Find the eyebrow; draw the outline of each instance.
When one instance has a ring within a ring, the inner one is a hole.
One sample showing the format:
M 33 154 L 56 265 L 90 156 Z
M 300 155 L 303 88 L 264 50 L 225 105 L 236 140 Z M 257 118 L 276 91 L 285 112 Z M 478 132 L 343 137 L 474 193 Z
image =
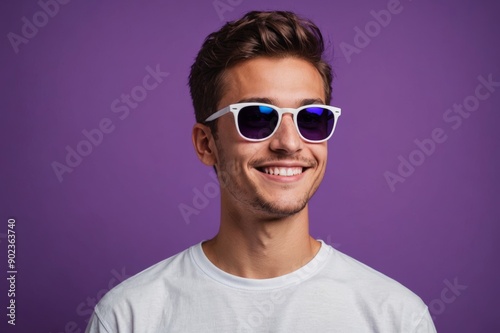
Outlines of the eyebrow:
M 275 105 L 275 101 L 271 99 L 263 97 L 249 97 L 251 98 L 246 98 L 238 101 L 237 103 L 243 103 L 254 102 Z M 323 100 L 319 98 L 312 98 L 310 99 L 304 99 L 299 101 L 299 106 L 301 106 L 313 104 L 325 104 Z

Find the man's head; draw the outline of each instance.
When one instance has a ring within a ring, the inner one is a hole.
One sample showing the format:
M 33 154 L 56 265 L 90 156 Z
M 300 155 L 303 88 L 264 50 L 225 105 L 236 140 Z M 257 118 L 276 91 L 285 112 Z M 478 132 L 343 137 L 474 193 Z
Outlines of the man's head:
M 330 65 L 323 60 L 324 44 L 322 34 L 315 24 L 308 20 L 303 19 L 291 12 L 282 11 L 266 12 L 251 11 L 239 20 L 227 23 L 218 31 L 211 34 L 207 37 L 192 66 L 189 80 L 189 84 L 197 122 L 204 123 L 205 119 L 224 105 L 220 105 L 220 101 L 227 86 L 225 75 L 228 69 L 241 62 L 262 56 L 275 58 L 296 57 L 311 63 L 319 72 L 323 81 L 326 105 L 330 102 L 331 94 L 332 71 Z M 216 122 L 207 124 L 214 132 Z
M 233 113 L 222 115 L 214 121 L 205 121 L 208 117 L 221 108 L 245 102 L 263 103 L 287 110 L 300 108 L 306 105 L 329 103 L 331 94 L 331 67 L 321 58 L 324 48 L 321 34 L 315 25 L 288 12 L 251 12 L 240 20 L 227 24 L 218 32 L 209 35 L 192 67 L 190 83 L 197 121 L 193 129 L 193 142 L 198 156 L 203 163 L 214 166 L 221 181 L 221 197 L 224 213 L 237 220 L 237 216 L 243 212 L 271 220 L 306 212 L 307 203 L 320 184 L 326 167 L 327 146 L 325 141 L 315 143 L 304 139 L 303 133 L 299 134 L 294 118 L 291 113 L 283 113 L 280 125 L 275 127 L 275 133 L 256 142 L 239 134 Z M 302 128 L 315 124 L 317 120 L 302 120 Z

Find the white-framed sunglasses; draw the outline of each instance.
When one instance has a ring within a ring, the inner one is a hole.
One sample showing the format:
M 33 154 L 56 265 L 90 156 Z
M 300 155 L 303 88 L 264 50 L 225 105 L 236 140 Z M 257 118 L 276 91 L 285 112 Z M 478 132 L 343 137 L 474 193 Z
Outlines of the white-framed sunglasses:
M 232 104 L 216 112 L 206 119 L 205 122 L 210 122 L 230 112 L 233 113 L 236 127 L 240 136 L 249 141 L 263 141 L 271 137 L 277 130 L 281 124 L 283 113 L 292 113 L 295 126 L 301 138 L 305 141 L 313 143 L 319 143 L 328 140 L 333 134 L 338 118 L 341 114 L 341 109 L 333 106 L 318 104 L 307 105 L 296 108 L 280 108 L 273 105 L 263 103 L 252 102 L 248 103 L 242 103 Z

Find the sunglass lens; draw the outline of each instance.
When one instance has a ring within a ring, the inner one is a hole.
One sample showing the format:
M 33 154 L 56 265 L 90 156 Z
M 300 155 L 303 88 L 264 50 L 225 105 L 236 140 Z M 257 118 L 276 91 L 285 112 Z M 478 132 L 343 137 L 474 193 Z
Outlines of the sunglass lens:
M 266 106 L 257 106 L 246 106 L 241 109 L 238 116 L 238 124 L 241 134 L 247 138 L 252 139 L 263 139 L 269 137 L 273 132 L 276 127 L 279 117 L 277 111 L 270 107 Z
M 298 127 L 302 136 L 308 140 L 317 141 L 323 140 L 329 137 L 333 129 L 335 120 L 333 112 L 325 108 L 319 107 L 310 107 L 305 109 L 304 109 L 299 112 L 297 118 Z

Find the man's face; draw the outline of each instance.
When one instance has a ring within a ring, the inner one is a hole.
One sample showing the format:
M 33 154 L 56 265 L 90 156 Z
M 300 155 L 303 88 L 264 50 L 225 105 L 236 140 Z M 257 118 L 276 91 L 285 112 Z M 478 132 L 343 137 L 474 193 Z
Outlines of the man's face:
M 284 114 L 279 128 L 273 136 L 262 142 L 248 142 L 237 133 L 233 114 L 229 113 L 218 119 L 218 138 L 215 143 L 215 163 L 221 182 L 221 197 L 224 207 L 230 210 L 244 211 L 265 219 L 273 219 L 292 215 L 301 211 L 306 207 L 309 200 L 318 187 L 324 175 L 327 158 L 327 143 L 308 143 L 302 140 L 298 134 L 291 113 Z M 228 70 L 225 77 L 225 92 L 219 104 L 219 109 L 230 104 L 255 101 L 268 103 L 279 107 L 294 108 L 308 104 L 325 104 L 323 81 L 318 71 L 307 61 L 291 57 L 279 59 L 273 58 L 259 57 L 239 64 Z

